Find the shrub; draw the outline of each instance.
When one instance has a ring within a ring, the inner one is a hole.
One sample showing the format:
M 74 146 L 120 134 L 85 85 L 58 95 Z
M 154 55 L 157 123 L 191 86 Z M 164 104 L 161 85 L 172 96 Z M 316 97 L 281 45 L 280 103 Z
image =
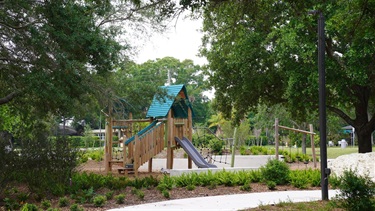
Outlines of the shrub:
M 269 190 L 275 190 L 276 188 L 276 183 L 273 181 L 267 181 L 266 184 Z
M 169 199 L 170 198 L 170 194 L 168 190 L 164 190 L 163 189 L 162 194 L 164 197 Z
M 141 200 L 143 200 L 145 196 L 144 192 L 141 190 L 136 189 L 135 195 Z
M 21 211 L 38 211 L 38 207 L 34 204 L 30 204 L 26 203 L 26 205 L 25 203 L 23 207 L 22 205 Z
M 60 199 L 59 197 L 58 206 L 61 207 L 67 207 L 69 204 L 69 199 L 66 197 L 61 197 Z
M 240 187 L 240 190 L 244 191 L 248 191 L 248 192 L 252 190 L 252 189 L 249 182 L 246 182 L 245 184 Z
M 223 140 L 217 139 L 212 139 L 211 141 L 210 139 L 209 146 L 213 152 L 214 152 L 220 155 L 222 154 L 223 147 L 225 143 L 224 142 Z
M 77 204 L 74 204 L 70 206 L 70 211 L 83 211 L 84 209 Z
M 309 178 L 305 171 L 295 170 L 296 171 L 291 171 L 290 174 L 289 179 L 290 177 L 290 183 L 295 187 L 301 189 L 306 189 L 308 186 L 309 182 Z
M 51 201 L 49 200 L 43 200 L 41 203 L 42 208 L 45 210 L 46 210 L 51 207 Z
M 93 200 L 94 206 L 98 207 L 102 207 L 106 202 L 107 200 L 105 196 L 101 195 L 98 195 L 94 197 Z
M 120 195 L 116 195 L 115 198 L 117 204 L 123 204 L 124 203 L 125 195 L 126 194 L 118 194 Z
M 342 199 L 341 204 L 342 207 L 348 210 L 356 211 L 367 210 L 374 210 L 375 208 L 374 202 L 372 201 L 375 194 L 375 183 L 367 176 L 359 176 L 352 170 L 346 170 L 340 178 L 341 182 L 339 186 L 340 192 L 338 196 L 339 199 Z
M 105 197 L 106 195 L 107 200 L 111 200 L 113 197 L 114 191 L 109 191 L 105 193 Z
M 289 177 L 290 169 L 288 165 L 285 162 L 274 159 L 268 161 L 266 165 L 260 168 L 261 174 L 263 178 L 264 181 L 273 181 L 278 185 L 283 185 L 288 183 L 289 181 Z
M 186 189 L 189 191 L 195 190 L 196 187 L 194 186 L 196 185 L 190 184 L 186 186 Z

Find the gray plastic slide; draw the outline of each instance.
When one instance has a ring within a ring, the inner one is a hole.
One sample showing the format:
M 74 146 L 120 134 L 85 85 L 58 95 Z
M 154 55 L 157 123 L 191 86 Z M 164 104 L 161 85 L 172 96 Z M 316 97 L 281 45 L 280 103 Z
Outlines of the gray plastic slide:
M 217 168 L 217 166 L 212 164 L 209 164 L 200 154 L 195 148 L 192 144 L 188 139 L 184 137 L 183 140 L 181 140 L 177 137 L 175 137 L 176 142 L 180 144 L 185 151 L 191 158 L 193 161 L 198 167 L 199 168 Z

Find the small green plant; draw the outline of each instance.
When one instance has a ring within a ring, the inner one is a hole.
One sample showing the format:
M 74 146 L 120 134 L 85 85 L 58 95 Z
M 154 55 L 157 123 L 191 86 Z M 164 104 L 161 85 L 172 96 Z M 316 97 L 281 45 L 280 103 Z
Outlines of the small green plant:
M 95 207 L 102 207 L 107 201 L 106 197 L 103 195 L 98 195 L 93 198 L 93 203 Z
M 125 200 L 125 194 L 120 194 L 115 196 L 115 200 L 117 204 L 123 204 Z
M 253 189 L 252 188 L 249 182 L 247 182 L 239 188 L 241 189 L 240 190 L 249 192 Z
M 18 210 L 20 206 L 20 204 L 13 199 L 9 198 L 5 198 L 3 199 L 6 210 Z
M 22 206 L 21 211 L 38 211 L 38 207 L 34 204 L 29 204 L 27 203 Z
M 143 200 L 145 196 L 144 192 L 142 190 L 138 190 L 138 188 L 135 194 L 140 200 Z
M 294 170 L 296 171 L 291 171 L 290 174 L 289 179 L 290 177 L 290 183 L 295 187 L 301 189 L 306 189 L 308 188 L 309 180 L 309 175 L 307 175 L 307 171 Z
M 341 199 L 341 206 L 346 209 L 352 211 L 371 210 L 375 210 L 375 205 L 373 201 L 375 193 L 375 183 L 367 176 L 359 176 L 352 170 L 346 170 L 340 178 L 341 182 L 339 186 L 340 192 L 337 198 Z
M 196 187 L 194 186 L 196 185 L 190 184 L 186 186 L 186 189 L 189 191 L 195 190 Z
M 114 191 L 109 191 L 105 193 L 105 197 L 106 195 L 107 200 L 111 200 L 113 197 Z
M 84 209 L 77 204 L 74 204 L 70 206 L 70 211 L 83 211 Z
M 332 187 L 334 189 L 339 188 L 339 187 L 341 183 L 340 178 L 335 175 L 331 175 L 329 179 L 329 183 Z
M 261 173 L 264 181 L 273 181 L 278 185 L 283 185 L 288 183 L 289 181 L 289 177 L 290 169 L 288 165 L 284 162 L 276 159 L 272 159 L 268 161 L 266 165 L 260 168 Z
M 216 189 L 218 184 L 217 183 L 216 181 L 211 181 L 208 187 L 209 191 L 210 190 Z
M 272 181 L 267 181 L 266 184 L 269 190 L 275 190 L 276 188 L 276 182 Z
M 59 197 L 58 206 L 61 207 L 67 207 L 69 204 L 69 199 L 66 197 L 61 197 L 60 199 Z
M 162 191 L 162 194 L 164 197 L 169 199 L 170 198 L 170 194 L 168 190 L 166 190 L 166 189 Z
M 46 210 L 51 207 L 51 201 L 46 199 L 42 201 L 41 204 L 42 208 L 45 210 Z
M 23 204 L 28 200 L 30 193 L 28 193 L 20 192 L 17 196 L 17 198 L 20 204 Z

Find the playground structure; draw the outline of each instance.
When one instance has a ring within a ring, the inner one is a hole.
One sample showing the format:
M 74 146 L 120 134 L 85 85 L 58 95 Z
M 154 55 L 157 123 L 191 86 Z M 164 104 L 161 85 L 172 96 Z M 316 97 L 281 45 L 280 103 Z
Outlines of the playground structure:
M 106 173 L 112 172 L 112 165 L 121 165 L 119 172 L 127 174 L 132 171 L 137 176 L 139 167 L 148 161 L 148 171 L 152 172 L 152 161 L 153 157 L 161 152 L 166 146 L 167 154 L 166 169 L 173 169 L 173 151 L 181 146 L 176 142 L 175 137 L 190 141 L 192 140 L 192 123 L 193 111 L 184 85 L 172 85 L 160 87 L 167 91 L 168 97 L 160 100 L 155 96 L 151 105 L 146 115 L 146 119 L 132 119 L 130 114 L 128 120 L 114 120 L 111 115 L 107 116 L 105 154 L 105 169 Z M 133 135 L 134 127 L 134 123 L 139 123 L 141 122 L 149 122 L 150 124 Z M 192 169 L 192 159 L 189 151 L 188 154 L 188 168 Z M 122 138 L 118 141 L 113 141 L 113 133 L 118 133 Z M 120 158 L 112 156 L 120 152 Z M 193 158 L 195 163 L 198 158 Z M 188 150 L 192 150 L 190 147 Z
M 312 124 L 309 124 L 310 131 L 306 131 L 302 130 L 279 125 L 279 121 L 276 117 L 275 122 L 275 152 L 277 161 L 279 158 L 279 128 L 301 133 L 308 134 L 310 135 L 311 142 L 312 154 L 314 166 L 315 169 L 317 167 L 316 162 L 316 158 L 314 141 L 314 137 L 315 133 L 313 132 L 313 128 Z

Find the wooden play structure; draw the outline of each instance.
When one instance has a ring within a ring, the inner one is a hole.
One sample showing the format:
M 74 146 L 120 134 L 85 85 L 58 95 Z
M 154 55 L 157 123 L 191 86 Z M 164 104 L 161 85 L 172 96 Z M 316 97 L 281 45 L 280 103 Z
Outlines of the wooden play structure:
M 107 118 L 106 131 L 105 158 L 105 171 L 108 173 L 112 171 L 112 165 L 120 165 L 118 171 L 125 174 L 133 172 L 137 177 L 139 167 L 148 161 L 148 171 L 152 172 L 152 161 L 153 157 L 163 151 L 166 146 L 167 154 L 166 165 L 167 169 L 173 169 L 173 151 L 179 147 L 176 143 L 174 137 L 182 138 L 187 137 L 190 141 L 192 138 L 192 121 L 193 111 L 184 85 L 172 85 L 160 87 L 166 90 L 168 96 L 163 99 L 159 99 L 155 96 L 146 116 L 147 119 L 132 119 L 129 113 L 130 118 L 125 120 L 114 120 L 110 114 Z M 148 121 L 149 125 L 139 130 L 135 127 L 135 123 L 143 123 Z M 188 161 L 188 168 L 192 168 L 192 161 L 189 156 Z M 117 141 L 113 141 L 114 134 L 121 138 Z
M 311 144 L 313 161 L 314 165 L 314 168 L 316 168 L 316 158 L 314 141 L 314 137 L 315 133 L 313 132 L 313 128 L 312 124 L 309 124 L 310 131 L 306 131 L 302 130 L 279 125 L 279 121 L 276 117 L 275 122 L 275 146 L 276 150 L 275 151 L 276 155 L 276 159 L 279 159 L 279 128 L 289 130 L 296 132 L 308 134 L 310 135 Z

